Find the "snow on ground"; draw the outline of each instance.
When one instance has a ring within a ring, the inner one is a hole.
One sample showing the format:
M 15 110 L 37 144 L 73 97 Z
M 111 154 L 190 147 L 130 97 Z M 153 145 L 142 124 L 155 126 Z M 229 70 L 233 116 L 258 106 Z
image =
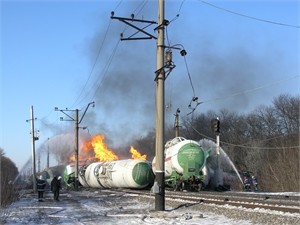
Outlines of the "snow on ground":
M 236 219 L 232 219 L 222 215 L 187 207 L 177 207 L 173 208 L 166 203 L 166 211 L 154 211 L 154 200 L 149 197 L 149 200 L 141 199 L 137 196 L 123 193 L 117 193 L 106 190 L 90 191 L 80 191 L 76 192 L 72 191 L 63 191 L 58 202 L 53 200 L 52 192 L 47 192 L 43 202 L 38 202 L 37 198 L 37 194 L 29 193 L 23 195 L 19 201 L 15 202 L 6 209 L 1 209 L 1 215 L 0 224 L 83 224 L 112 224 L 116 225 L 135 224 L 170 224 L 175 225 L 183 224 L 195 225 L 193 224 L 214 225 L 218 224 L 227 225 L 249 225 L 254 223 L 248 220 Z

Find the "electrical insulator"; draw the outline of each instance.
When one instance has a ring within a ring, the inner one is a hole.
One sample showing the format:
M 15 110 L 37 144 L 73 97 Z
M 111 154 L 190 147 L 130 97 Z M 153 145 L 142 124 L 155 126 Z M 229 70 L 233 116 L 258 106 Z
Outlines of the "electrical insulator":
M 182 49 L 180 52 L 181 56 L 185 56 L 187 53 L 185 49 Z
M 167 50 L 165 55 L 166 65 L 171 65 L 172 63 L 172 51 L 171 50 Z

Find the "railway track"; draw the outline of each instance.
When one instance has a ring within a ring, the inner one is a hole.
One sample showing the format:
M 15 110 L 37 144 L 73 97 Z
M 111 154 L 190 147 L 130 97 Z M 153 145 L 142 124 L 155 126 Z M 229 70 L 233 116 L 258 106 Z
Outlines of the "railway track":
M 300 205 L 299 196 L 264 195 L 258 194 L 246 194 L 235 192 L 225 192 L 221 193 L 207 192 L 202 192 L 198 193 L 192 192 L 170 192 L 166 191 L 165 196 L 166 202 L 180 202 L 187 205 L 204 204 L 213 204 L 221 206 L 226 205 L 238 207 L 242 207 L 250 209 L 261 208 L 259 209 L 275 210 L 280 212 L 291 213 L 300 213 Z M 149 191 L 133 190 L 117 190 L 128 193 L 135 194 L 147 198 L 154 198 L 154 194 L 149 194 Z

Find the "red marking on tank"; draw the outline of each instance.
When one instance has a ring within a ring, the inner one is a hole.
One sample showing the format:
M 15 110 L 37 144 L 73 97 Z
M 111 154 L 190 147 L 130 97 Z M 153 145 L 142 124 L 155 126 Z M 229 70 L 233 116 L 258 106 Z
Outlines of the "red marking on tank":
M 167 161 L 171 160 L 172 157 L 171 156 L 167 158 L 164 160 Z

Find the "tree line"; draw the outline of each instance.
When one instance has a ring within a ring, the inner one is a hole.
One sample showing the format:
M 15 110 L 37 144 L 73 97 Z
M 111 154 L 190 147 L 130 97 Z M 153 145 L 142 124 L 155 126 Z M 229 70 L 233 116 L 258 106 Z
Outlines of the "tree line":
M 217 112 L 210 111 L 189 117 L 181 118 L 180 136 L 198 141 L 204 138 L 215 140 L 215 135 L 211 128 L 211 121 L 218 116 L 221 122 L 220 134 L 221 146 L 233 162 L 239 171 L 249 171 L 256 175 L 261 189 L 268 191 L 300 191 L 299 177 L 300 179 L 299 161 L 300 150 L 299 141 L 299 120 L 300 96 L 292 96 L 287 94 L 283 94 L 275 98 L 270 106 L 261 105 L 253 111 L 246 114 L 239 114 L 236 112 L 232 112 L 227 109 L 223 109 Z M 151 130 L 146 136 L 135 141 L 135 145 L 140 151 L 148 154 L 148 159 L 153 158 L 155 146 L 155 130 Z M 174 138 L 174 129 L 172 125 L 166 128 L 165 134 L 166 140 Z
M 211 127 L 211 121 L 218 116 L 221 122 L 220 134 L 221 146 L 233 162 L 239 171 L 251 171 L 258 178 L 260 189 L 268 191 L 300 192 L 300 166 L 299 125 L 300 96 L 281 95 L 273 100 L 272 105 L 268 106 L 260 106 L 252 112 L 245 114 L 240 114 L 224 109 L 217 112 L 210 111 L 189 117 L 181 118 L 180 131 L 180 136 L 190 139 L 198 141 L 204 138 L 212 140 L 215 140 L 215 135 Z M 0 148 L 0 171 L 1 195 L 0 201 L 1 207 L 8 204 L 18 196 L 13 187 L 13 182 L 18 174 L 18 170 L 15 164 L 5 154 L 2 148 Z M 149 160 L 153 159 L 155 152 L 155 130 L 150 130 L 147 135 L 134 141 L 133 144 L 140 151 L 147 154 Z M 165 141 L 174 138 L 175 133 L 173 126 L 167 126 L 165 133 Z
M 0 194 L 1 192 L 0 199 L 0 206 L 3 207 L 7 205 L 17 198 L 18 197 L 16 192 L 14 188 L 14 181 L 18 174 L 18 170 L 14 162 L 12 162 L 9 158 L 5 156 L 4 150 L 1 147 L 0 150 Z

